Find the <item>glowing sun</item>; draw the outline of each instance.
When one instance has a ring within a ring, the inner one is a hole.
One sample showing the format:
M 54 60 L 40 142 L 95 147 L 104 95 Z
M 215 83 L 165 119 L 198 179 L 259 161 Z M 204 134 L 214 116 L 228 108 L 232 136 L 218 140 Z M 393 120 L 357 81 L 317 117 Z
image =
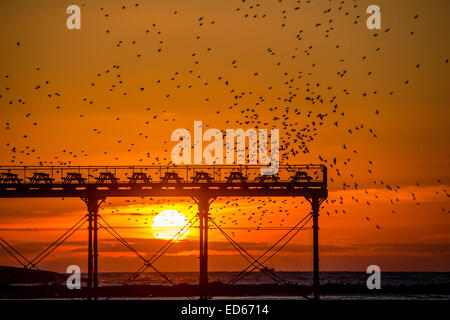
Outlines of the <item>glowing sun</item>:
M 161 212 L 153 218 L 151 228 L 155 238 L 162 239 L 172 239 L 179 231 L 182 228 L 188 223 L 187 227 L 189 227 L 188 220 L 186 216 L 176 210 L 166 210 Z M 184 239 L 190 231 L 188 229 L 178 240 Z

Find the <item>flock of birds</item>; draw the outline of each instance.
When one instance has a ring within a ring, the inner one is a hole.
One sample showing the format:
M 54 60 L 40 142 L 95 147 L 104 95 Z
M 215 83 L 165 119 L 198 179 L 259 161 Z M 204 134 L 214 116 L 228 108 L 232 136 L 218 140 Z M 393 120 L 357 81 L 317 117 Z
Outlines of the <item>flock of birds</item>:
M 401 201 L 398 195 L 402 187 L 394 183 L 389 183 L 377 177 L 374 161 L 367 160 L 367 173 L 371 178 L 373 185 L 360 186 L 359 177 L 363 174 L 352 170 L 352 161 L 358 161 L 358 149 L 351 141 L 352 137 L 363 132 L 371 139 L 377 139 L 379 135 L 375 128 L 361 121 L 348 128 L 345 105 L 339 103 L 342 97 L 359 95 L 359 99 L 384 95 L 384 97 L 396 94 L 395 90 L 368 90 L 358 93 L 349 88 L 337 89 L 333 84 L 351 76 L 350 66 L 345 67 L 346 60 L 341 57 L 337 60 L 336 79 L 319 81 L 320 64 L 316 63 L 306 66 L 302 57 L 314 57 L 318 50 L 310 43 L 311 37 L 330 42 L 341 25 L 336 20 L 352 22 L 354 28 L 365 27 L 365 11 L 356 0 L 329 0 L 329 8 L 318 14 L 313 25 L 293 20 L 292 15 L 313 5 L 311 0 L 295 1 L 275 0 L 275 9 L 266 9 L 268 2 L 243 0 L 233 13 L 250 23 L 280 18 L 279 28 L 283 30 L 295 25 L 303 26 L 291 39 L 293 54 L 286 59 L 276 47 L 267 48 L 264 53 L 271 59 L 271 68 L 280 75 L 282 82 L 255 89 L 244 88 L 225 73 L 239 72 L 242 67 L 239 57 L 226 62 L 217 58 L 217 63 L 223 70 L 213 78 L 201 74 L 202 59 L 214 59 L 215 45 L 200 43 L 203 30 L 225 23 L 224 19 L 201 16 L 194 19 L 196 27 L 191 39 L 185 41 L 199 41 L 198 50 L 191 52 L 185 69 L 174 71 L 153 79 L 153 83 L 130 88 L 135 93 L 158 92 L 165 100 L 164 106 L 143 106 L 140 117 L 144 121 L 133 125 L 139 130 L 138 137 L 130 137 L 125 133 L 114 141 L 130 155 L 136 154 L 136 161 L 142 165 L 170 164 L 171 141 L 166 140 L 158 153 L 137 154 L 136 150 L 140 142 L 154 144 L 149 133 L 150 127 L 165 126 L 176 128 L 177 117 L 171 108 L 171 101 L 178 91 L 202 88 L 213 86 L 232 101 L 227 107 L 217 107 L 214 118 L 223 120 L 224 128 L 279 128 L 281 136 L 280 147 L 280 163 L 285 164 L 321 162 L 329 167 L 329 188 L 355 191 L 349 200 L 342 195 L 324 201 L 322 214 L 349 214 L 344 208 L 347 202 L 370 208 L 378 199 L 377 191 L 391 193 L 392 214 L 397 213 Z M 286 226 L 295 221 L 293 211 L 305 203 L 294 199 L 254 198 L 219 198 L 212 207 L 211 214 L 220 227 L 233 227 L 247 225 L 258 230 L 267 225 Z M 127 62 L 118 62 L 86 77 L 89 94 L 80 93 L 80 104 L 85 107 L 78 120 L 89 117 L 89 109 L 102 110 L 102 118 L 121 122 L 126 115 L 126 110 L 119 110 L 110 104 L 100 105 L 96 101 L 103 97 L 114 100 L 116 96 L 126 97 L 130 94 L 125 88 L 131 77 L 127 75 Z M 41 81 L 31 88 L 27 99 L 17 96 L 8 81 L 18 75 L 5 73 L 1 82 L 0 105 L 12 111 L 2 112 L 2 129 L 9 132 L 13 131 L 18 121 L 39 128 L 39 122 L 34 119 L 39 110 L 24 113 L 22 120 L 16 115 L 32 103 L 33 95 L 47 96 L 56 113 L 66 112 L 63 101 L 64 92 L 57 91 L 51 79 Z M 144 23 L 141 31 L 152 43 L 152 52 L 147 52 L 131 34 L 120 40 L 112 39 L 116 29 L 108 20 L 119 10 L 133 15 L 135 10 L 145 10 L 143 1 L 127 2 L 119 8 L 98 8 L 105 25 L 104 37 L 110 37 L 111 55 L 125 47 L 134 51 L 136 63 L 145 60 L 147 55 L 165 55 L 169 48 L 165 40 L 165 29 L 157 23 Z M 83 150 L 73 150 L 68 146 L 51 156 L 39 154 L 40 144 L 19 145 L 29 140 L 31 133 L 26 133 L 19 139 L 3 141 L 1 158 L 4 165 L 78 165 L 80 160 L 89 162 L 88 146 Z M 163 199 L 148 199 L 116 200 L 105 203 L 102 210 L 119 215 L 124 207 L 131 206 L 137 210 L 137 215 L 129 215 L 128 220 L 141 224 L 150 223 L 149 218 L 159 212 L 160 208 L 179 205 Z M 328 156 L 319 153 L 313 148 L 323 130 L 344 130 L 347 136 L 336 155 Z M 370 65 L 371 56 L 382 54 L 381 40 L 359 58 Z M 121 153 L 114 147 L 102 149 L 105 159 L 121 162 Z M 435 195 L 446 199 L 450 198 L 445 182 L 436 179 Z M 379 39 L 397 31 L 390 27 L 370 33 L 373 38 Z M 109 128 L 100 122 L 91 130 L 99 137 Z M 265 77 L 256 70 L 251 74 L 240 74 L 245 79 L 257 80 Z M 382 229 L 374 217 L 364 216 L 363 219 L 378 229 Z M 368 111 L 370 117 L 382 117 L 382 108 Z M 44 71 L 37 66 L 30 74 L 42 79 Z M 407 89 L 410 79 L 401 79 L 398 90 Z M 181 8 L 168 13 L 172 18 L 185 14 Z M 421 15 L 410 17 L 411 26 L 416 27 Z M 21 39 L 14 44 L 18 50 L 26 50 Z M 419 197 L 412 193 L 409 200 L 421 205 Z M 140 213 L 138 207 L 155 208 L 152 212 Z M 102 148 L 101 143 L 96 144 L 95 135 L 90 142 L 97 150 Z M 185 213 L 194 215 L 197 209 L 192 204 Z M 213 97 L 195 97 L 205 103 L 211 102 Z M 412 68 L 418 71 L 423 67 L 418 63 Z M 441 62 L 446 68 L 449 60 L 444 58 Z M 449 209 L 441 207 L 443 214 L 450 213 Z M 357 195 L 359 191 L 365 194 L 361 199 Z M 341 50 L 341 44 L 336 44 L 336 51 Z M 415 37 L 412 30 L 407 36 Z M 208 112 L 215 107 L 210 103 Z M 368 71 L 367 76 L 371 77 L 373 71 Z M 118 60 L 124 56 L 118 53 Z

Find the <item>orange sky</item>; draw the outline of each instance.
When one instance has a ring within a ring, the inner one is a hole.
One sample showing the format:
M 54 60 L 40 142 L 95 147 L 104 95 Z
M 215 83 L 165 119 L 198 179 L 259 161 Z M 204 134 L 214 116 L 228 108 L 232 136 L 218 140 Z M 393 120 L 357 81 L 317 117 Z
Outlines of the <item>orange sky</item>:
M 321 163 L 319 156 L 330 164 L 336 157 L 336 165 L 329 169 L 330 200 L 324 204 L 320 220 L 321 268 L 325 270 L 364 270 L 368 265 L 377 264 L 384 270 L 415 270 L 450 271 L 450 224 L 448 187 L 450 176 L 448 62 L 450 45 L 448 39 L 449 24 L 446 14 L 450 8 L 448 1 L 375 1 L 382 8 L 382 30 L 368 30 L 365 25 L 367 1 L 282 1 L 138 1 L 1 1 L 0 8 L 2 50 L 0 56 L 0 165 L 72 164 L 77 165 L 147 165 L 170 162 L 170 133 L 177 128 L 192 129 L 194 119 L 214 128 L 279 128 L 283 143 L 299 152 L 296 156 L 282 157 L 281 163 Z M 85 211 L 81 200 L 9 200 L 0 200 L 0 234 L 31 258 L 63 231 L 11 231 L 15 228 L 65 228 L 74 224 Z M 162 243 L 154 239 L 148 225 L 154 213 L 173 206 L 190 217 L 195 213 L 190 199 L 177 199 L 176 205 L 164 200 L 134 199 L 107 200 L 102 214 L 112 225 L 126 227 L 118 231 L 148 255 Z M 312 270 L 311 231 L 303 232 L 273 260 L 278 270 Z M 197 270 L 197 236 L 194 228 L 187 238 L 157 263 L 163 270 Z M 294 225 L 310 209 L 298 199 L 275 199 L 277 203 L 263 206 L 268 212 L 261 221 L 266 225 Z M 69 264 L 86 265 L 86 232 L 82 231 L 43 263 L 44 268 L 61 271 Z M 101 233 L 100 271 L 131 271 L 140 267 L 140 262 Z M 225 245 L 224 238 L 216 231 L 211 231 L 211 270 L 234 270 L 245 267 L 245 261 Z M 261 213 L 256 204 L 237 200 L 238 207 L 231 208 L 220 199 L 211 207 L 214 220 L 226 215 L 226 225 L 255 226 L 247 220 L 250 212 Z M 277 240 L 283 231 L 236 231 L 234 238 L 256 254 Z M 80 4 L 82 17 L 82 30 L 67 30 L 65 8 L 71 4 Z M 1 251 L 0 264 L 14 265 L 14 261 Z M 328 114 L 322 121 L 318 115 Z

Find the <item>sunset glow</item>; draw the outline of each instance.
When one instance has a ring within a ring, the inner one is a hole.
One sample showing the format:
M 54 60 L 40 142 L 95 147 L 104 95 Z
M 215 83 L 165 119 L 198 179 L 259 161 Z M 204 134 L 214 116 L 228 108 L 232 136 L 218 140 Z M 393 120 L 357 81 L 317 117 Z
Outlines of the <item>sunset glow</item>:
M 376 1 L 383 13 L 380 31 L 366 28 L 368 1 L 294 1 L 134 1 L 103 0 L 80 2 L 81 29 L 66 29 L 67 3 L 53 0 L 33 1 L 2 1 L 0 11 L 2 48 L 0 55 L 0 166 L 101 166 L 110 169 L 80 172 L 92 184 L 102 171 L 110 171 L 118 177 L 119 184 L 129 183 L 133 170 L 111 170 L 111 166 L 175 166 L 171 152 L 180 141 L 170 140 L 175 129 L 185 129 L 192 135 L 187 149 L 203 163 L 205 153 L 195 141 L 196 121 L 202 122 L 202 134 L 215 127 L 223 136 L 223 163 L 227 164 L 226 130 L 279 130 L 280 165 L 321 164 L 328 168 L 328 198 L 320 207 L 320 267 L 322 271 L 364 270 L 368 265 L 379 264 L 385 271 L 450 271 L 450 147 L 449 68 L 448 13 L 450 1 L 388 0 Z M 305 198 L 226 197 L 212 201 L 209 215 L 231 238 L 258 257 L 312 210 Z M 199 210 L 191 197 L 149 197 L 137 193 L 135 197 L 106 197 L 98 213 L 143 255 L 153 255 Z M 31 260 L 88 212 L 85 203 L 78 198 L 1 198 L 0 202 L 0 236 Z M 87 225 L 83 226 L 42 262 L 42 269 L 65 273 L 68 264 L 76 264 L 87 272 Z M 194 221 L 190 230 L 157 263 L 163 271 L 198 271 L 199 223 Z M 98 231 L 100 272 L 126 272 L 139 269 L 140 260 L 102 228 Z M 312 234 L 310 229 L 301 231 L 273 259 L 278 271 L 312 271 Z M 210 270 L 241 270 L 247 262 L 211 223 L 207 249 L 217 253 L 208 260 Z M 18 266 L 6 250 L 0 250 L 0 265 Z M 152 183 L 159 182 L 165 173 L 144 171 Z M 193 172 L 178 171 L 184 182 L 192 181 Z M 24 184 L 34 175 L 17 171 Z M 199 137 L 204 149 L 213 142 Z M 55 177 L 64 175 L 48 170 Z
M 157 215 L 153 218 L 151 227 L 154 237 L 158 239 L 171 239 L 176 236 L 177 241 L 184 239 L 188 234 L 189 230 L 179 236 L 180 230 L 187 225 L 189 227 L 189 222 L 187 217 L 181 213 L 176 210 L 164 210 Z

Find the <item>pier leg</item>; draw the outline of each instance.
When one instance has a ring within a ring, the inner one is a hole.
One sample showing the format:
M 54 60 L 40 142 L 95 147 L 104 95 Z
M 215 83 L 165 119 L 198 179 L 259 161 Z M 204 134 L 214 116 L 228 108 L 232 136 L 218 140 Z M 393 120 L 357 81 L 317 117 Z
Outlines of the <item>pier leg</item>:
M 99 206 L 97 205 L 95 209 L 92 213 L 93 217 L 93 286 L 94 298 L 97 299 L 98 277 L 98 226 L 97 222 L 98 214 L 98 210 Z
M 93 255 L 92 248 L 93 250 L 92 242 L 93 244 L 92 230 L 93 232 L 92 224 L 93 216 L 91 210 L 88 210 L 88 269 L 87 290 L 87 298 L 90 300 L 92 297 L 92 284 L 93 262 Z M 89 208 L 89 203 L 88 206 Z
M 200 300 L 204 300 L 208 299 L 207 289 L 208 283 L 208 225 L 209 203 L 209 198 L 205 196 L 201 196 L 198 200 L 199 214 L 199 233 L 200 247 L 199 245 L 200 253 L 199 265 L 200 269 L 199 281 L 200 293 Z
M 313 197 L 311 203 L 312 207 L 313 221 L 313 275 L 313 290 L 314 300 L 319 300 L 320 298 L 319 290 L 320 286 L 319 271 L 319 238 L 318 240 L 319 235 L 318 231 L 319 229 L 318 222 L 320 203 L 319 199 L 317 197 Z
M 97 300 L 98 276 L 98 226 L 97 221 L 98 215 L 98 211 L 101 204 L 104 200 L 104 198 L 92 197 L 85 197 L 81 199 L 87 204 L 88 210 L 88 268 L 87 291 L 87 297 L 89 300 L 93 298 Z

